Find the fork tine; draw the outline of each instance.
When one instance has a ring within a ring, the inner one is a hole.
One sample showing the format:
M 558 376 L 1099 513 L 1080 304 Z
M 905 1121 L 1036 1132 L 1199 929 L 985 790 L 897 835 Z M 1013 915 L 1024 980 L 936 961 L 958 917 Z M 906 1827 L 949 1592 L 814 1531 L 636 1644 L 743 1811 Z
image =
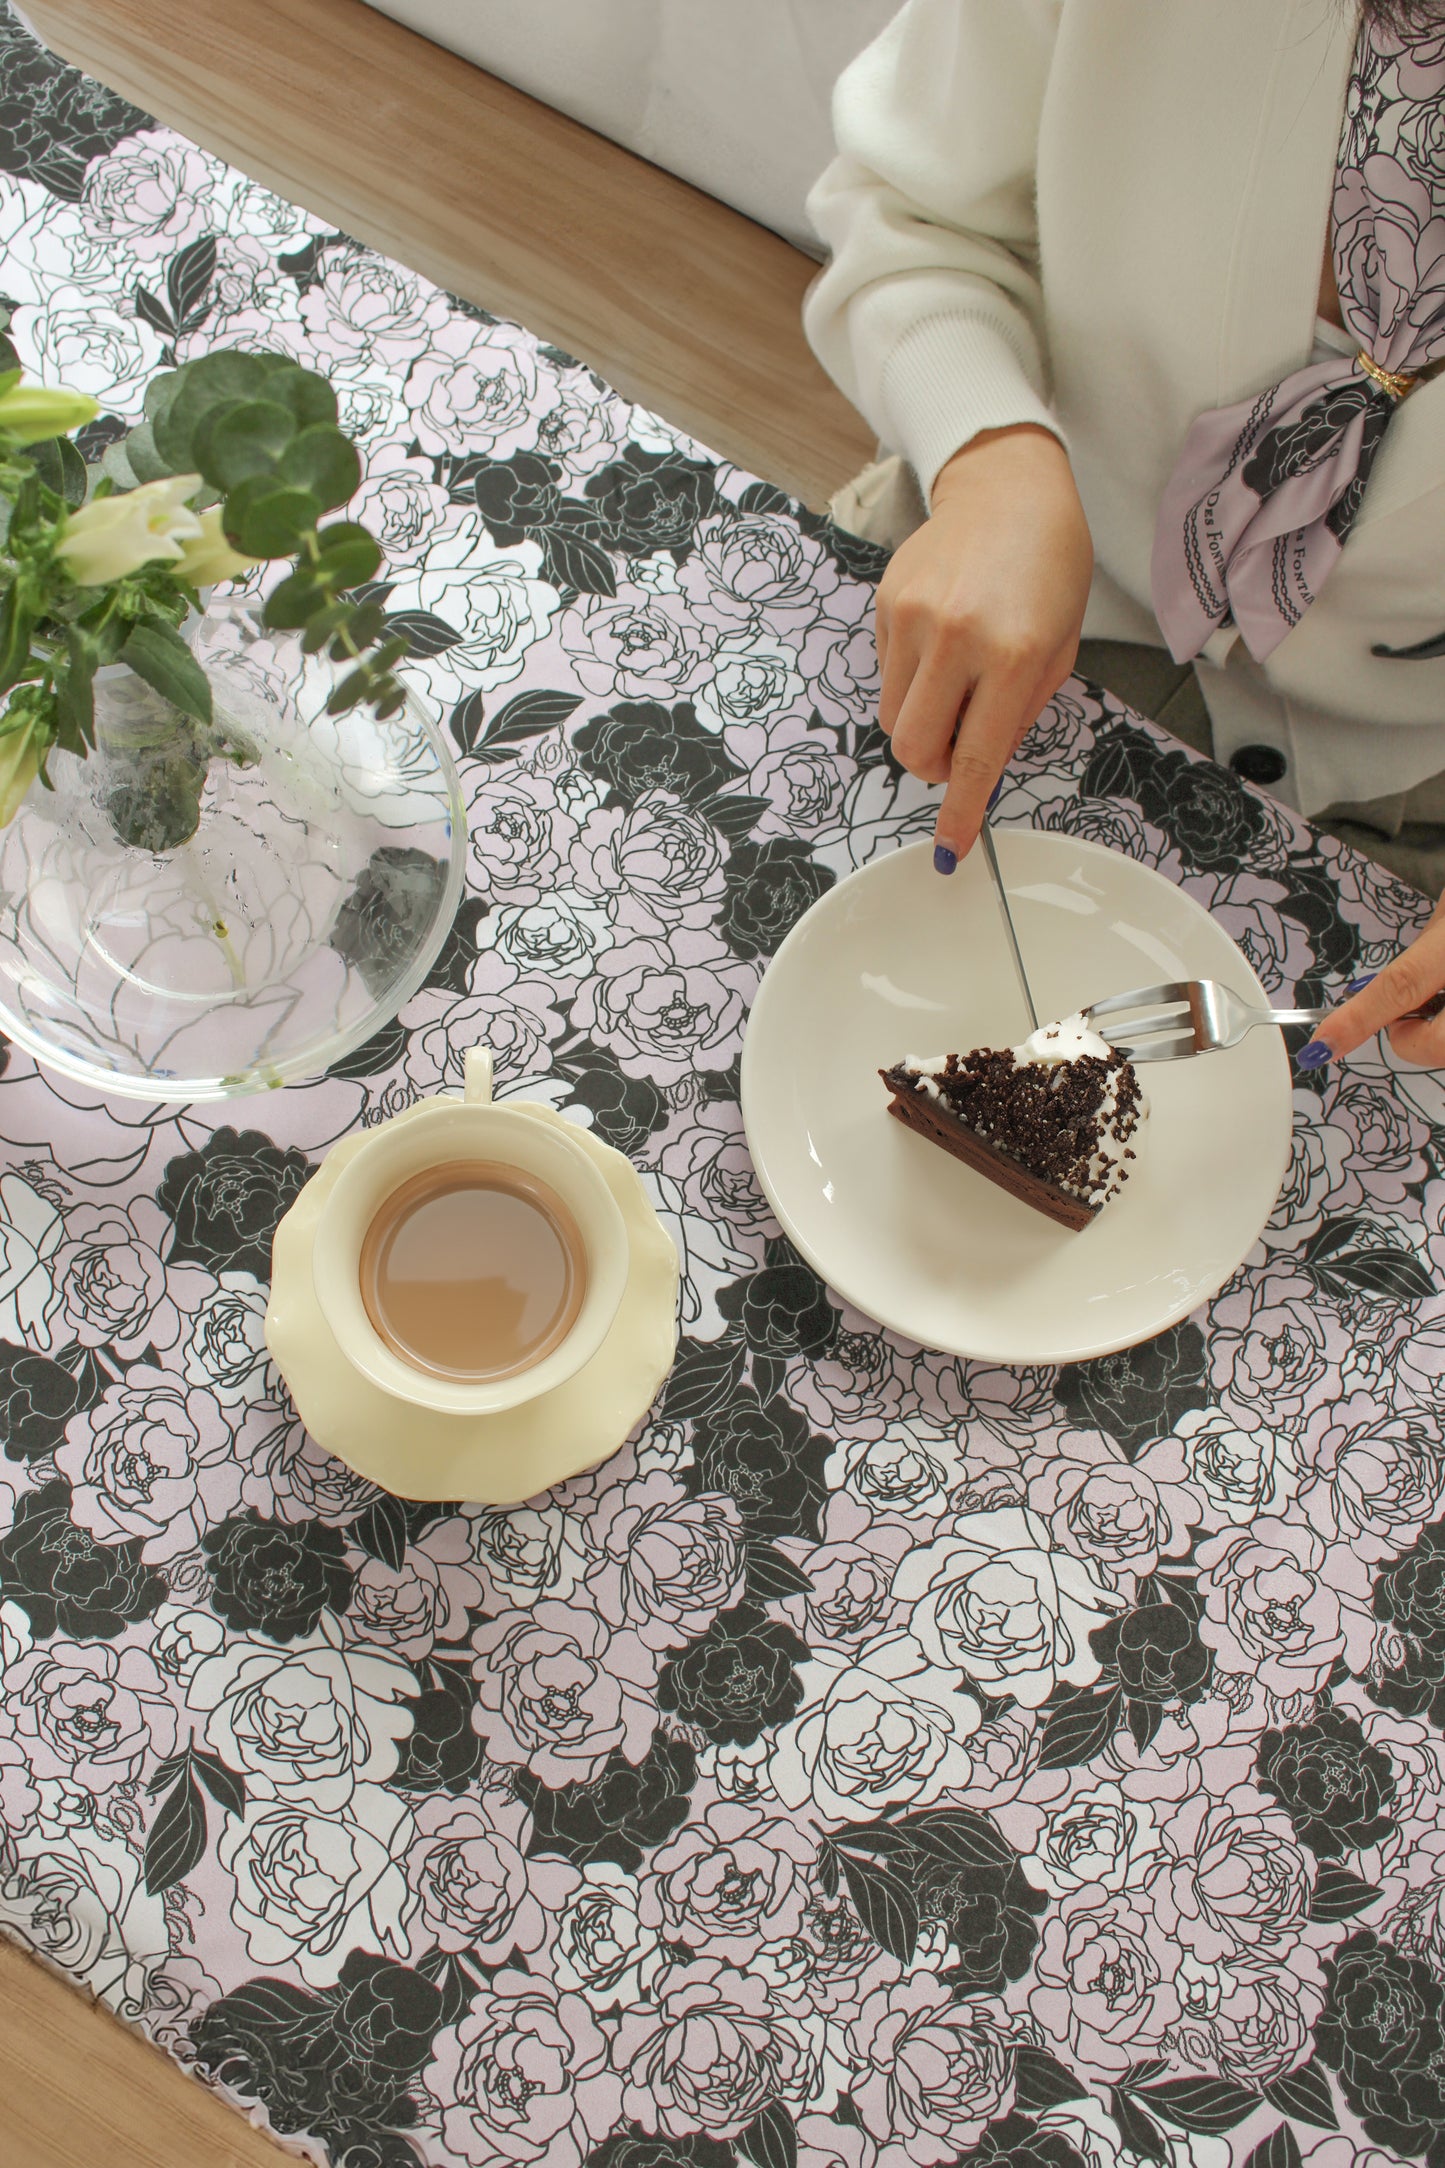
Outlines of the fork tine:
M 1142 1041 L 1112 1040 L 1108 1042 L 1115 1051 L 1134 1063 L 1144 1063 L 1191 1058 L 1198 1053 L 1212 1050 L 1197 1047 L 1191 1034 L 1179 1035 L 1162 1035 Z
M 1091 1019 L 1136 1008 L 1151 1008 L 1167 1003 L 1188 1005 L 1192 991 L 1192 982 L 1175 982 L 1150 988 L 1137 989 L 1106 998 L 1089 1006 L 1083 1013 Z

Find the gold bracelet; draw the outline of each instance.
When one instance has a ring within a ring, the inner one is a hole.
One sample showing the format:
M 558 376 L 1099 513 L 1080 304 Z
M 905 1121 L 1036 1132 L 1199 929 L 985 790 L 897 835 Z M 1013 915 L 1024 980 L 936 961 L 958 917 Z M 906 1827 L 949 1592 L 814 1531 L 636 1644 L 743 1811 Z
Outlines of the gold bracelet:
M 1367 376 L 1394 400 L 1402 400 L 1413 390 L 1420 380 L 1419 375 L 1401 372 L 1393 372 L 1381 366 L 1362 349 L 1356 354 L 1355 361 Z

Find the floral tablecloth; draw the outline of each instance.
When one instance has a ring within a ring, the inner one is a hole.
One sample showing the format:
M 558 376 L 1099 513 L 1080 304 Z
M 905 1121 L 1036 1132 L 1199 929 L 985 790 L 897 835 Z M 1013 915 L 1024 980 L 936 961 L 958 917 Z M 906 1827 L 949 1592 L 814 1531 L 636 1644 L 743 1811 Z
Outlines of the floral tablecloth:
M 323 1081 L 216 1114 L 106 1103 L 0 1052 L 0 1922 L 293 2144 L 341 2168 L 730 2168 L 937 2168 L 959 2160 L 1034 2168 L 1282 2168 L 1445 2153 L 1445 1098 L 1437 1077 L 1394 1074 L 1378 1050 L 1300 1086 L 1287 1190 L 1260 1246 L 1208 1310 L 1133 1353 L 1060 1371 L 990 1369 L 924 1353 L 838 1306 L 770 1222 L 739 1131 L 737 1059 L 750 997 L 779 937 L 832 881 L 930 827 L 930 797 L 896 771 L 872 722 L 871 553 L 618 397 L 579 364 L 332 233 L 44 55 L 0 20 L 0 254 L 26 362 L 102 400 L 90 449 L 137 416 L 150 372 L 220 342 L 279 348 L 327 367 L 366 452 L 361 510 L 386 538 L 385 606 L 407 626 L 464 762 L 473 886 L 437 970 L 395 1026 Z M 684 1259 L 681 1357 L 653 1416 L 607 1467 L 513 1512 L 400 1504 L 350 1475 L 302 1432 L 261 1339 L 271 1229 L 331 1141 L 457 1079 L 476 1038 L 497 1049 L 502 1093 L 544 1098 L 631 1155 Z M 1076 683 L 1057 698 L 1013 766 L 1000 817 L 1089 835 L 1161 868 L 1220 916 L 1271 987 L 1309 996 L 1386 957 L 1422 916 L 1421 899 Z

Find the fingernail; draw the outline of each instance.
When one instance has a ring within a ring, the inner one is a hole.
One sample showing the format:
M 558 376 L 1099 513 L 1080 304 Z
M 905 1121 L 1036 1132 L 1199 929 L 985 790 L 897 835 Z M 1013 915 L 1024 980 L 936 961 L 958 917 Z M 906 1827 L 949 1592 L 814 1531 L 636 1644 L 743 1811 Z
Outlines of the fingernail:
M 1369 973 L 1350 981 L 1346 990 L 1347 995 L 1352 996 L 1364 990 L 1368 985 L 1372 983 L 1377 974 Z
M 996 785 L 989 799 L 985 810 L 987 815 L 991 815 L 1001 797 L 1004 785 L 1002 778 Z
M 957 870 L 957 853 L 942 844 L 936 844 L 933 861 L 936 872 L 946 876 L 951 875 Z
M 1321 1040 L 1312 1040 L 1299 1051 L 1295 1058 L 1297 1068 L 1306 1071 L 1314 1071 L 1323 1067 L 1333 1058 L 1331 1049 Z

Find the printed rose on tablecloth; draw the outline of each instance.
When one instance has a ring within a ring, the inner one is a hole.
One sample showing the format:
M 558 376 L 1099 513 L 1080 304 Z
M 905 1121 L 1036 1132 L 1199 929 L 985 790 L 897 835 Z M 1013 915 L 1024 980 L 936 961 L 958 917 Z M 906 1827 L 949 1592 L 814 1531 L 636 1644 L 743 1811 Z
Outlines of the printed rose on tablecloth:
M 473 1722 L 492 1759 L 505 1766 L 524 1766 L 550 1787 L 591 1780 L 614 1749 L 636 1763 L 648 1748 L 655 1719 L 655 1658 L 633 1631 L 610 1631 L 599 1616 L 545 1599 L 523 1613 L 507 1613 L 478 1627 L 472 1637 L 477 1693 Z
M 571 850 L 571 873 L 579 893 L 601 899 L 616 923 L 665 940 L 676 928 L 708 929 L 717 915 L 724 888 L 725 849 L 718 833 L 704 815 L 667 792 L 646 791 L 628 808 L 601 808 L 589 814 Z
M 450 314 L 444 297 L 416 275 L 361 248 L 342 245 L 325 252 L 317 281 L 301 296 L 301 315 L 312 346 L 341 363 L 376 363 L 394 370 L 405 366 L 420 344 L 444 336 Z
M 832 1642 L 848 1648 L 896 1631 L 906 1623 L 909 1610 L 894 1595 L 895 1568 L 916 1542 L 915 1532 L 904 1522 L 877 1515 L 847 1493 L 831 1495 L 824 1508 L 820 1541 L 815 1545 L 787 1538 L 781 1546 L 809 1579 L 808 1591 L 786 1598 L 781 1607 L 811 1647 Z
M 704 726 L 716 730 L 759 722 L 790 708 L 803 692 L 805 682 L 799 672 L 797 650 L 771 634 L 751 628 L 727 631 L 712 649 L 711 673 L 696 695 L 697 716 Z
M 1278 1263 L 1258 1276 L 1239 1275 L 1210 1306 L 1209 1376 L 1223 1407 L 1236 1415 L 1245 1430 L 1259 1423 L 1288 1430 L 1307 1406 L 1338 1395 L 1337 1359 L 1331 1354 L 1329 1320 L 1312 1281 Z
M 1058 1911 L 1045 1917 L 1036 1964 L 1037 1984 L 1028 1995 L 1029 2010 L 1047 2035 L 1064 2049 L 1069 2061 L 1106 2080 L 1118 2080 L 1132 2063 L 1165 2042 L 1180 2013 L 1173 1982 L 1180 1950 L 1155 1918 L 1147 1897 L 1086 1884 L 1062 1897 Z
M 551 1966 L 559 1989 L 581 1994 L 595 2010 L 606 2011 L 644 1999 L 663 1960 L 657 1934 L 640 1919 L 641 1894 L 636 1879 L 610 1860 L 589 1861 L 555 1913 Z
M 1287 1820 L 1270 1801 L 1244 1784 L 1233 1788 L 1226 1803 L 1199 1794 L 1180 1803 L 1162 1826 L 1165 1857 L 1150 1886 L 1151 1909 L 1159 1930 L 1204 1963 L 1247 1964 L 1262 1957 L 1284 1962 L 1301 1937 L 1308 1918 L 1312 1884 L 1310 1864 L 1296 1843 Z
M 214 161 L 166 129 L 140 131 L 87 166 L 80 202 L 83 219 L 98 241 L 144 265 L 179 250 L 206 228 L 217 183 Z
M 367 1555 L 361 1559 L 345 1617 L 346 1637 L 392 1651 L 398 1658 L 415 1661 L 428 1655 L 436 1642 L 464 1640 L 469 1629 L 468 1609 L 481 1603 L 485 1583 L 473 1561 L 471 1525 L 459 1515 L 431 1523 L 409 1543 L 399 1566 Z
M 676 1183 L 688 1212 L 715 1224 L 721 1222 L 729 1238 L 752 1263 L 758 1261 L 747 1246 L 759 1244 L 775 1231 L 771 1210 L 760 1189 L 737 1111 L 725 1101 L 690 1109 L 673 1117 L 652 1146 L 659 1171 Z
M 4 1704 L 18 1740 L 26 1746 L 31 1774 L 37 1779 L 67 1780 L 96 1795 L 133 1781 L 149 1753 L 161 1760 L 173 1750 L 176 1735 L 175 1712 L 165 1696 L 163 1681 L 151 1657 L 140 1648 L 50 1641 L 8 1664 L 4 1676 Z
M 906 1360 L 900 1358 L 891 1338 L 845 1304 L 840 1317 L 839 1328 L 825 1356 L 791 1366 L 787 1386 L 789 1396 L 823 1433 L 846 1432 L 865 1442 L 882 1438 L 890 1424 L 917 1411 L 918 1395 L 910 1379 Z
M 314 1169 L 301 1150 L 280 1148 L 257 1130 L 238 1131 L 228 1126 L 214 1131 L 198 1151 L 187 1151 L 168 1161 L 155 1197 L 175 1225 L 172 1257 L 202 1263 L 215 1272 L 246 1271 L 259 1280 L 269 1279 L 272 1236 L 276 1226 Z
M 72 1418 L 54 1462 L 72 1486 L 71 1512 L 100 1542 L 137 1541 L 147 1563 L 162 1563 L 193 1547 L 214 1518 L 222 1518 L 240 1502 L 242 1471 L 233 1454 L 231 1429 L 213 1393 L 151 1365 L 137 1362 L 121 1382 L 109 1386 L 96 1406 Z
M 666 945 L 658 939 L 632 938 L 597 957 L 593 974 L 578 990 L 571 1021 L 614 1055 L 623 1071 L 648 1078 L 663 1087 L 679 1083 L 699 1069 L 726 1070 L 738 1056 L 745 1012 L 757 984 L 756 968 L 734 957 L 709 934 L 680 932 Z
M 528 1610 L 545 1596 L 561 1601 L 569 1597 L 593 1560 L 594 1550 L 586 1523 L 563 1502 L 560 1491 L 553 1491 L 550 1504 L 506 1509 L 472 1507 L 465 1510 L 471 1553 L 484 1584 L 478 1608 L 493 1614 L 507 1609 Z
M 864 2126 L 878 2144 L 877 2168 L 936 2168 L 976 2144 L 986 2124 L 1008 2113 L 1013 2101 L 1014 2044 L 1021 2034 L 1020 2022 L 1000 2004 L 981 1999 L 957 2002 L 943 1985 L 928 1974 L 919 1974 L 870 1995 L 850 2030 L 849 2044 L 864 2072 L 853 2088 L 853 2099 Z
M 483 950 L 469 974 L 469 991 L 459 996 L 442 987 L 423 988 L 402 1011 L 408 1030 L 405 1073 L 419 1094 L 463 1087 L 466 1052 L 477 1045 L 486 1045 L 493 1053 L 497 1074 L 504 1079 L 533 1075 L 547 1067 L 548 1047 L 565 1029 L 556 1005 L 558 988 L 545 977 L 525 973 L 493 947 Z
M 365 525 L 377 539 L 389 570 L 419 565 L 437 539 L 456 518 L 446 491 L 434 481 L 431 462 L 409 454 L 392 443 L 367 452 L 361 486 L 348 505 L 348 517 Z
M 0 1337 L 9 1342 L 50 1344 L 47 1319 L 58 1303 L 54 1281 L 54 1259 L 64 1239 L 62 1214 L 52 1200 L 15 1173 L 0 1174 Z
M 1360 1669 L 1369 1656 L 1371 1633 L 1366 1609 L 1367 1579 L 1362 1565 L 1351 1572 L 1348 1556 L 1335 1547 L 1327 1556 L 1335 1585 L 1320 1572 L 1327 1562 L 1325 1542 L 1313 1530 L 1292 1521 L 1261 1517 L 1248 1528 L 1208 1538 L 1198 1549 L 1199 1589 L 1206 1602 L 1199 1637 L 1213 1650 L 1218 1670 L 1257 1680 L 1266 1692 L 1282 1697 L 1322 1689 L 1339 1656 Z
M 1186 1477 L 1202 1496 L 1207 1513 L 1241 1527 L 1282 1510 L 1297 1493 L 1302 1475 L 1295 1449 L 1289 1437 L 1251 1419 L 1235 1416 L 1220 1407 L 1188 1410 L 1177 1421 L 1174 1434 L 1183 1445 Z
M 281 1648 L 237 1639 L 198 1666 L 187 1687 L 187 1706 L 204 1715 L 206 1742 L 228 1766 L 244 1773 L 251 1797 L 294 1801 L 325 1813 L 345 1808 L 358 1783 L 381 1784 L 397 1770 L 398 1741 L 410 1731 L 413 1718 L 406 1698 L 416 1692 L 416 1678 L 408 1667 L 374 1652 L 342 1648 L 333 1621 L 320 1632 Z
M 184 1376 L 190 1385 L 207 1387 L 223 1410 L 254 1399 L 269 1398 L 279 1385 L 279 1377 L 272 1367 L 263 1332 L 268 1291 L 249 1272 L 222 1272 L 216 1285 L 188 1310 L 183 1354 Z
M 398 359 L 409 362 L 404 393 L 414 435 L 425 453 L 434 456 L 453 450 L 501 459 L 535 442 L 538 421 L 555 397 L 555 381 L 539 369 L 535 339 L 520 328 L 500 323 L 481 325 L 459 312 L 430 327 L 430 338 L 409 337 Z M 444 299 L 428 288 L 435 302 Z
M 683 1945 L 698 1954 L 746 1969 L 764 1945 L 788 1940 L 798 1932 L 810 1894 L 808 1872 L 817 1854 L 816 1842 L 792 1820 L 752 1806 L 722 1801 L 712 1804 L 651 1857 L 640 1890 L 639 1919 L 666 1943 Z
M 1100 1584 L 1080 1560 L 1050 1548 L 1046 1528 L 1033 1513 L 1008 1511 L 959 1517 L 934 1543 L 905 1557 L 894 1576 L 894 1596 L 912 1606 L 908 1629 L 930 1664 L 995 1697 L 1007 1691 L 1024 1707 L 1040 1707 L 1060 1680 L 1075 1686 L 1088 1686 L 1099 1676 L 1099 1662 L 1090 1645 L 1088 1634 L 1123 1606 L 1123 1599 Z
M 126 1208 L 113 1204 L 73 1203 L 64 1212 L 64 1238 L 55 1251 L 51 1268 L 58 1300 L 51 1330 L 61 1344 L 77 1341 L 88 1347 L 110 1347 L 122 1361 L 131 1361 L 148 1347 L 167 1351 L 181 1334 L 181 1313 L 189 1315 L 208 1285 L 203 1275 L 179 1266 L 172 1289 L 164 1259 L 171 1246 L 172 1228 L 169 1219 L 151 1199 L 142 1197 Z
M 760 841 L 776 836 L 816 843 L 836 835 L 842 824 L 843 803 L 855 771 L 853 762 L 837 752 L 831 739 L 797 740 L 779 747 L 773 745 L 774 731 L 757 724 L 746 729 L 735 727 L 728 732 L 729 747 L 747 767 L 747 791 L 764 805 L 754 831 Z
M 900 1421 L 889 1424 L 879 1436 L 840 1437 L 823 1470 L 824 1480 L 830 1491 L 844 1486 L 873 1511 L 914 1521 L 935 1521 L 946 1509 L 951 1495 L 964 1481 L 965 1466 L 959 1441 L 953 1436 L 920 1423 Z
M 546 2168 L 576 2168 L 619 2119 L 619 2079 L 608 2066 L 608 2042 L 583 1997 L 561 1992 L 548 1980 L 504 1969 L 475 1997 L 459 2022 L 438 2034 L 425 2080 L 439 2104 L 441 2125 L 448 2147 L 472 2168 L 501 2168 L 501 2164 L 546 2164 Z
M 1289 1815 L 1297 1837 L 1321 1859 L 1339 1857 L 1377 1843 L 1392 1832 L 1395 1783 L 1389 1754 L 1368 1742 L 1358 1721 L 1339 1708 L 1325 1706 L 1307 1723 L 1264 1732 L 1258 1743 L 1256 1767 L 1258 1785 Z
M 813 2058 L 804 2030 L 776 2007 L 763 1983 L 711 1958 L 669 1967 L 655 1983 L 655 2003 L 624 2009 L 611 2052 L 623 2081 L 622 2112 L 647 2131 L 678 2138 L 697 2130 L 719 2137 L 734 2136 L 748 2127 L 765 2105 L 776 2100 L 802 2101 L 811 2095 L 815 2074 Z
M 0 1822 L 12 1839 L 26 1832 L 32 1823 L 40 1805 L 41 1795 L 31 1775 L 29 1747 L 14 1736 L 7 1718 L 0 1717 Z M 3 1892 L 3 1878 L 0 1878 L 0 1892 Z
M 684 595 L 704 619 L 714 616 L 745 626 L 765 620 L 773 633 L 798 637 L 816 622 L 839 583 L 839 573 L 818 544 L 802 534 L 794 523 L 766 514 L 740 514 L 730 508 L 698 524 L 693 550 L 678 575 Z
M 1139 1888 L 1148 1880 L 1161 1846 L 1152 1805 L 1128 1798 L 1115 1781 L 1076 1778 L 1074 1788 L 1056 1805 L 1031 1815 L 1040 1825 L 1033 1849 L 1022 1858 L 1023 1871 L 1036 1886 L 1056 1898 L 1091 1884 L 1109 1892 Z M 1007 1819 L 1011 1835 L 1021 1810 L 1015 1806 Z
M 1337 2072 L 1345 2096 L 1368 2136 L 1406 2158 L 1433 2151 L 1445 2126 L 1445 2075 L 1440 2062 L 1439 1978 L 1419 1958 L 1402 1955 L 1374 1933 L 1366 1930 L 1352 1934 L 1325 1965 L 1328 1998 L 1316 2033 L 1321 2059 Z
M 345 1558 L 345 1543 L 340 1531 L 313 1519 L 290 1524 L 265 1519 L 252 1509 L 229 1519 L 203 1537 L 203 1547 L 211 1573 L 211 1601 L 225 1623 L 240 1633 L 258 1631 L 277 1641 L 291 1641 L 312 1632 L 325 1609 L 344 1609 L 355 1577 Z
M 512 768 L 489 774 L 471 800 L 467 821 L 472 853 L 483 875 L 488 896 L 514 904 L 537 903 L 564 885 L 564 869 L 578 837 L 577 823 L 559 804 L 553 779 Z
M 187 1685 L 200 1662 L 217 1653 L 226 1640 L 225 1629 L 210 1613 L 175 1603 L 161 1603 L 154 1615 L 156 1633 L 151 1652 L 156 1665 L 163 1675 L 183 1687 Z
M 522 671 L 527 651 L 545 635 L 561 601 L 557 589 L 539 576 L 542 560 L 540 545 L 528 539 L 503 549 L 493 549 L 475 519 L 467 519 L 437 538 L 418 567 L 403 570 L 388 601 L 391 612 L 420 611 L 441 619 L 457 636 L 453 643 L 412 663 L 438 700 L 449 706 L 475 691 L 487 691 L 511 681 Z
M 250 1800 L 243 1820 L 227 1817 L 216 1847 L 220 1863 L 236 1884 L 231 1913 L 253 1959 L 268 1969 L 292 1963 L 309 1986 L 333 1986 L 350 1951 L 390 1949 L 397 1957 L 406 1954 L 405 1921 L 415 1901 L 406 1887 L 405 1864 L 415 1831 L 407 1803 L 379 1784 L 363 1784 L 354 1788 L 343 1812 L 327 1812 L 286 1799 Z
M 125 2017 L 136 2018 L 145 2002 L 149 1975 L 168 1953 L 169 1935 L 163 1899 L 146 1891 L 140 1855 L 132 1847 L 91 1827 L 77 1826 L 60 1836 L 24 1836 L 0 1865 L 0 1925 Z
M 525 1958 L 540 1949 L 548 1933 L 547 1920 L 529 1885 L 529 1867 L 515 1841 L 521 1816 L 514 1809 L 506 1816 L 512 1831 L 499 1827 L 483 1806 L 435 1794 L 419 1803 L 416 1812 L 417 1839 L 407 1859 L 407 1873 L 419 1905 L 413 1931 L 419 1955 L 432 1946 L 451 1951 L 468 1951 L 478 1963 L 493 1967 L 519 1954 Z M 560 1870 L 544 1866 L 543 1873 L 555 1876 Z
M 150 1616 L 165 1599 L 168 1585 L 159 1572 L 142 1560 L 139 1540 L 98 1542 L 72 1518 L 70 1485 L 60 1478 L 20 1497 L 11 1528 L 0 1539 L 0 1599 L 11 1599 L 24 1610 L 38 1639 L 60 1633 L 79 1639 L 116 1638 L 131 1621 Z
M 585 1586 L 608 1626 L 630 1628 L 649 1649 L 680 1647 L 704 1632 L 714 1616 L 741 1596 L 744 1568 L 741 1523 L 732 1499 L 719 1495 L 690 1496 L 684 1484 L 660 1472 L 630 1483 L 620 1483 L 604 1496 L 588 1530 L 600 1556 Z
M 774 1738 L 768 1773 L 779 1796 L 794 1810 L 810 1808 L 826 1820 L 843 1823 L 869 1820 L 891 1806 L 929 1806 L 944 1792 L 966 1787 L 972 1767 L 967 1743 L 979 1725 L 979 1703 L 959 1685 L 957 1671 L 929 1666 L 912 1637 L 902 1634 L 874 1642 L 853 1656 L 819 1649 L 799 1669 L 803 1697 L 796 1718 Z
M 577 679 L 594 697 L 665 700 L 695 690 L 708 662 L 698 628 L 680 597 L 614 598 L 592 595 L 566 616 L 561 633 L 561 646 L 570 659 Z
M 1385 1416 L 1373 1395 L 1359 1391 L 1312 1413 L 1301 1446 L 1301 1457 L 1310 1472 L 1299 1490 L 1295 1513 L 1328 1541 L 1373 1565 L 1393 1557 L 1408 1547 L 1437 1512 L 1445 1495 L 1445 1449 L 1437 1422 L 1428 1417 Z
M 1191 1547 L 1190 1526 L 1199 1518 L 1201 1496 L 1186 1483 L 1182 1451 L 1174 1441 L 1162 1441 L 1130 1465 L 1100 1440 L 1078 1433 L 1031 1479 L 1028 1494 L 1028 1510 L 1046 1524 L 1058 1545 L 1106 1573 L 1147 1577 L 1166 1558 L 1182 1557 Z

